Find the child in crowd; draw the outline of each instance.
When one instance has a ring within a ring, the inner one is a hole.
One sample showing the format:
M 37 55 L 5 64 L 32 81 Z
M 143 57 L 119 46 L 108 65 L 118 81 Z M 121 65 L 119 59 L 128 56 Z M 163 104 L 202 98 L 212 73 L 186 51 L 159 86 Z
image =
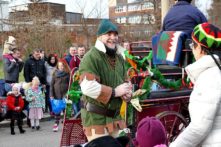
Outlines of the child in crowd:
M 153 117 L 145 117 L 147 118 L 143 118 L 139 123 L 137 128 L 136 137 L 133 141 L 134 146 L 137 147 L 168 147 L 166 146 L 167 142 L 167 138 L 165 129 L 161 122 L 157 118 Z
M 25 118 L 25 114 L 22 112 L 24 105 L 24 100 L 22 98 L 20 91 L 20 86 L 18 84 L 14 84 L 12 87 L 12 91 L 8 92 L 7 97 L 7 106 L 8 110 L 7 113 L 6 118 L 10 118 L 11 120 L 10 126 L 11 130 L 11 135 L 15 135 L 14 126 L 15 120 L 17 120 L 17 124 L 20 132 L 21 134 L 25 133 L 25 130 L 23 130 L 22 125 L 23 122 L 22 119 Z
M 43 109 L 45 109 L 45 103 L 44 94 L 41 89 L 40 85 L 40 81 L 39 81 L 38 77 L 35 76 L 32 81 L 31 87 L 25 92 L 26 94 L 26 99 L 29 103 L 29 118 L 31 121 L 31 125 L 32 129 L 35 129 L 36 126 L 36 130 L 39 130 L 40 128 L 39 121 L 43 116 Z
M 59 60 L 57 64 L 56 69 L 53 73 L 52 78 L 50 89 L 50 98 L 53 99 L 63 99 L 65 97 L 68 90 L 69 79 L 70 75 L 70 70 L 66 61 L 61 59 L 62 60 Z M 55 114 L 55 119 L 56 119 L 55 123 L 53 127 L 53 131 L 56 132 L 58 131 L 58 127 L 61 115 L 62 114 Z

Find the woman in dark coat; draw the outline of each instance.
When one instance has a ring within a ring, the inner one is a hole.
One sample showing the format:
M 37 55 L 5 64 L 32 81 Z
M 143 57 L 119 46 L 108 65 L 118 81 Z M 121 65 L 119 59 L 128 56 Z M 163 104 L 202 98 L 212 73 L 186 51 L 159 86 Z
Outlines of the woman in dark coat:
M 51 84 L 50 89 L 50 98 L 53 99 L 63 99 L 65 96 L 68 90 L 69 79 L 70 75 L 70 70 L 65 60 L 59 60 L 56 67 L 55 71 L 53 72 Z M 55 123 L 53 127 L 53 131 L 58 131 L 58 127 L 60 118 L 60 114 L 55 114 L 55 119 L 56 119 Z

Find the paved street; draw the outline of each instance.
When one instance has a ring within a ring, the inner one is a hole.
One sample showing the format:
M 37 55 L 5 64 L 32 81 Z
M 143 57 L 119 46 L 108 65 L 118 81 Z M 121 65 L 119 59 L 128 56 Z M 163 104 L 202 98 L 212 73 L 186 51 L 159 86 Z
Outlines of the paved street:
M 47 121 L 41 122 L 40 123 L 41 128 L 40 131 L 32 131 L 30 128 L 24 127 L 25 131 L 26 130 L 25 134 L 20 134 L 18 129 L 16 125 L 15 130 L 16 134 L 15 135 L 11 135 L 10 132 L 10 128 L 8 127 L 0 127 L 0 147 L 59 147 L 61 135 L 62 133 L 61 127 L 62 123 L 59 127 L 59 132 L 54 132 L 52 131 L 52 127 L 54 122 L 52 119 L 51 121 Z

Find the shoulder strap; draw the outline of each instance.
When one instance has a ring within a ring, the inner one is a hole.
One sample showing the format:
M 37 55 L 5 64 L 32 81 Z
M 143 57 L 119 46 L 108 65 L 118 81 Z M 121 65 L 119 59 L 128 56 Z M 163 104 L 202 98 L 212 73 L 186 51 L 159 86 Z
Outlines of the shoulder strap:
M 213 54 L 209 51 L 208 50 L 209 56 L 210 54 L 216 64 L 220 70 L 221 72 L 221 67 L 217 60 L 215 58 Z

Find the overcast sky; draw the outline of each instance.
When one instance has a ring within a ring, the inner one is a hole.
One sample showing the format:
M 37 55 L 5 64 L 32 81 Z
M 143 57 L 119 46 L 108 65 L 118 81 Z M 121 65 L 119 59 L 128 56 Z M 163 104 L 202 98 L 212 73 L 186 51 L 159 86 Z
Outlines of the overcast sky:
M 83 12 L 86 18 L 87 17 L 101 17 L 105 18 L 103 17 L 108 18 L 108 0 L 62 0 L 62 2 L 58 2 L 61 0 L 49 0 L 47 1 L 54 2 L 58 3 L 57 2 L 61 3 L 66 4 L 66 11 L 74 12 L 78 12 L 82 13 Z
M 108 18 L 108 0 L 45 0 L 50 2 L 66 4 L 66 11 L 73 12 L 77 12 L 81 13 L 84 12 L 85 17 L 97 17 Z M 207 10 L 210 8 L 213 1 L 214 0 L 194 0 L 196 1 L 196 5 L 207 17 Z M 30 0 L 8 0 L 12 2 L 11 4 L 18 4 L 25 3 Z
M 66 5 L 66 11 L 73 12 L 77 12 L 81 13 L 83 12 L 86 18 L 87 17 L 97 17 L 108 18 L 108 0 L 42 0 L 45 1 L 64 4 Z M 20 4 L 24 4 L 31 1 L 27 0 L 7 0 L 11 2 L 10 5 L 11 6 Z
M 195 3 L 198 8 L 204 13 L 204 16 L 205 14 L 208 19 L 208 15 L 207 11 L 211 8 L 213 1 L 214 0 L 195 0 L 196 2 Z

